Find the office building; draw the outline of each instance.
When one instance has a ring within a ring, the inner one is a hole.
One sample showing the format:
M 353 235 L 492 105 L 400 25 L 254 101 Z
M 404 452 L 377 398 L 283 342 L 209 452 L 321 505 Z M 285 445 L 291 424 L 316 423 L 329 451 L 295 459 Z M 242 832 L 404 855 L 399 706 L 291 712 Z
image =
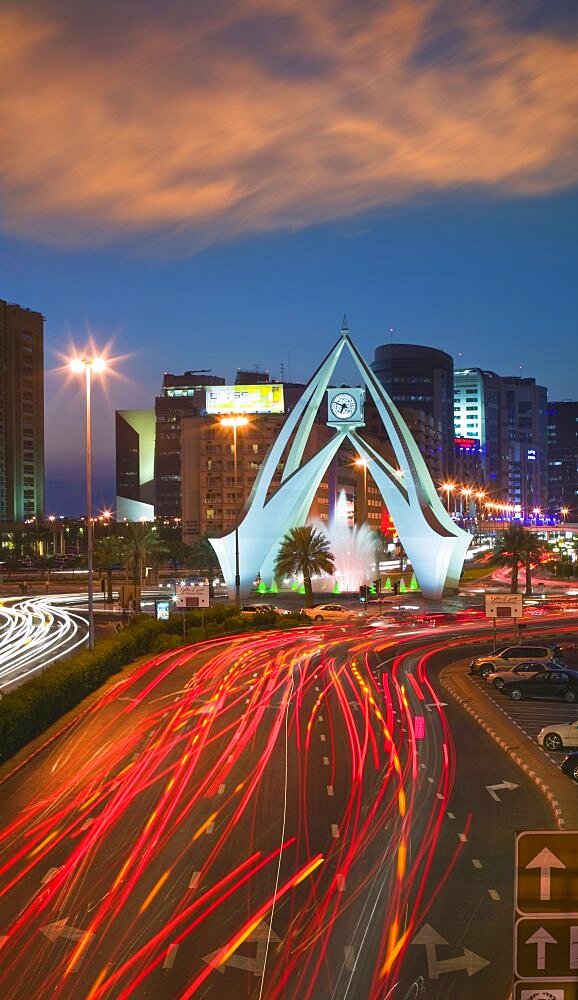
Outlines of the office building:
M 578 520 L 578 401 L 548 401 L 546 409 L 547 419 L 548 453 L 548 505 L 551 514 L 559 514 L 561 508 L 568 508 L 567 520 Z
M 502 492 L 505 499 L 520 508 L 525 517 L 535 508 L 545 509 L 548 498 L 547 389 L 537 384 L 534 378 L 508 376 L 501 378 L 502 472 Z
M 450 355 L 440 350 L 419 345 L 405 344 L 387 344 L 376 347 L 371 367 L 393 401 L 400 408 L 406 420 L 409 409 L 422 414 L 434 422 L 431 437 L 439 435 L 442 450 L 434 455 L 422 452 L 433 478 L 444 477 L 453 474 L 454 463 L 453 378 L 453 361 Z
M 116 521 L 154 520 L 155 508 L 154 460 L 155 456 L 155 411 L 151 410 L 117 410 L 115 416 L 116 460 Z
M 200 372 L 188 371 L 179 375 L 165 373 L 160 395 L 155 398 L 155 458 L 154 467 L 155 489 L 155 508 L 157 516 L 167 519 L 182 519 L 181 484 L 181 420 L 188 416 L 198 417 L 205 412 L 206 398 L 205 387 L 225 384 L 224 378 Z
M 474 485 L 482 485 L 491 492 L 500 492 L 502 487 L 501 405 L 502 401 L 502 380 L 496 373 L 478 368 L 455 370 L 454 377 L 454 416 L 456 465 L 455 474 L 458 479 L 466 480 Z
M 43 346 L 44 319 L 40 313 L 0 300 L 0 521 L 16 522 L 35 517 L 41 519 L 44 515 L 44 379 Z

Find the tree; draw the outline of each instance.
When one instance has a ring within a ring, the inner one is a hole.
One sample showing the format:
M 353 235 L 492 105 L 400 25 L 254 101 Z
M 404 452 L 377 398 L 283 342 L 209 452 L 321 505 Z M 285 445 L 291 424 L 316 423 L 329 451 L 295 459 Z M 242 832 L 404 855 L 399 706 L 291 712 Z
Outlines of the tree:
M 157 565 L 162 562 L 167 552 L 166 545 L 158 536 L 153 526 L 143 522 L 128 522 L 123 533 L 124 545 L 124 557 L 128 572 L 132 572 L 133 582 L 140 587 L 147 560 L 153 565 Z
M 498 535 L 494 551 L 500 564 L 511 568 L 511 593 L 518 594 L 518 580 L 519 568 L 525 561 L 524 555 L 526 530 L 520 524 L 513 524 Z
M 214 549 L 209 540 L 207 535 L 202 535 L 197 543 L 192 549 L 191 564 L 194 568 L 205 571 L 209 582 L 209 592 L 210 596 L 214 596 L 214 580 L 216 572 L 220 569 L 220 565 Z
M 532 596 L 532 581 L 531 576 L 532 568 L 540 565 L 543 556 L 547 549 L 547 545 L 532 532 L 526 531 L 523 550 L 523 556 L 525 568 L 525 596 Z
M 122 542 L 120 538 L 113 536 L 106 536 L 98 540 L 94 550 L 94 562 L 95 568 L 104 570 L 106 573 L 107 587 L 107 602 L 112 603 L 113 599 L 113 568 L 124 562 L 124 555 Z
M 313 596 L 311 580 L 311 576 L 324 572 L 329 574 L 333 573 L 335 568 L 333 555 L 330 548 L 329 542 L 322 532 L 310 526 L 292 528 L 283 538 L 275 562 L 275 576 L 285 576 L 301 573 L 303 576 L 306 606 L 313 607 Z

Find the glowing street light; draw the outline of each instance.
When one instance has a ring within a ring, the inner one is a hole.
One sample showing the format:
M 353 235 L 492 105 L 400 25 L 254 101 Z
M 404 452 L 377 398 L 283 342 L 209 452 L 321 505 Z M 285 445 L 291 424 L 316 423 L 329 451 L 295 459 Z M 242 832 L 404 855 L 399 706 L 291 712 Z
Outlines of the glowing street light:
M 92 506 L 92 456 L 91 433 L 91 373 L 102 373 L 106 367 L 106 361 L 100 357 L 95 358 L 76 358 L 71 361 L 70 368 L 76 374 L 84 373 L 85 381 L 86 411 L 86 478 L 87 510 L 86 514 L 87 534 L 88 595 L 89 641 L 89 650 L 94 651 L 94 605 L 93 582 L 93 529 Z
M 238 515 L 238 478 L 237 455 L 237 432 L 238 428 L 246 426 L 249 422 L 247 416 L 237 415 L 221 417 L 220 425 L 226 428 L 232 428 L 233 432 L 234 477 L 235 514 L 234 518 L 235 552 L 235 601 L 236 605 L 240 606 L 240 577 L 239 554 Z
M 447 507 L 448 515 L 450 512 L 450 497 L 451 493 L 455 490 L 455 484 L 447 482 L 441 485 L 441 489 L 446 492 Z
M 566 523 L 566 520 L 569 513 L 569 508 L 567 507 L 562 507 L 560 511 L 561 514 L 563 518 L 563 522 Z

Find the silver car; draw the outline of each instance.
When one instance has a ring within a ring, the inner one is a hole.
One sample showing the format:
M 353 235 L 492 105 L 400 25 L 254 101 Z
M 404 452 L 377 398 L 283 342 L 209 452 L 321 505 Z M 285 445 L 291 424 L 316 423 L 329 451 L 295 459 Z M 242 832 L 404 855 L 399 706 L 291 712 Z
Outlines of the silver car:
M 518 663 L 510 669 L 501 668 L 487 674 L 485 678 L 487 683 L 492 683 L 497 690 L 501 690 L 506 682 L 524 679 L 547 670 L 558 669 L 562 669 L 562 665 L 556 661 L 552 660 L 541 659 L 537 660 L 526 661 Z

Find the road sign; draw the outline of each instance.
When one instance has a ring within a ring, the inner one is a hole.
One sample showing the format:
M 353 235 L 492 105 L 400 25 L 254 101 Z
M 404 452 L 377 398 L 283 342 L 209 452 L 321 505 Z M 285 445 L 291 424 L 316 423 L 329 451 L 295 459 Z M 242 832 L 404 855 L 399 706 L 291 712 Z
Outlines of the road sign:
M 518 978 L 538 978 L 543 976 L 551 980 L 562 979 L 574 980 L 578 984 L 578 918 L 575 922 L 565 917 L 552 918 L 540 916 L 531 918 L 523 917 L 516 921 L 514 954 L 515 962 L 515 972 Z
M 578 915 L 578 831 L 528 831 L 516 835 L 516 884 L 515 904 L 519 915 L 550 914 Z
M 578 1000 L 578 831 L 527 831 L 516 835 L 515 901 L 517 918 L 514 933 L 514 1000 Z
M 184 608 L 188 609 L 209 607 L 209 585 L 192 585 L 180 584 L 176 586 L 176 604 L 177 608 Z
M 578 1000 L 578 984 L 570 983 L 563 983 L 547 981 L 539 982 L 534 981 L 517 982 L 514 993 L 514 1000 Z
M 485 610 L 486 618 L 499 619 L 517 619 L 523 617 L 523 595 L 519 594 L 485 594 Z

